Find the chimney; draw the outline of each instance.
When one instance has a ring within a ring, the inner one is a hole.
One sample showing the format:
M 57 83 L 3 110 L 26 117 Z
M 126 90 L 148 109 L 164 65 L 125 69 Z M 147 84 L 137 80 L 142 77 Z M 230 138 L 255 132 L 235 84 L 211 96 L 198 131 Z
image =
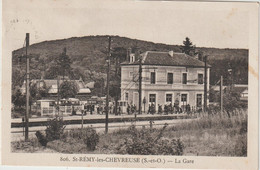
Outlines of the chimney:
M 126 61 L 130 61 L 130 54 L 132 53 L 132 49 L 129 47 L 127 50 L 127 52 Z
M 41 80 L 45 80 L 44 79 L 45 74 L 43 70 L 41 73 Z
M 135 54 L 131 53 L 130 56 L 130 63 L 136 62 L 135 61 Z
M 173 53 L 173 51 L 169 51 L 169 54 L 172 58 L 173 56 L 174 51 Z

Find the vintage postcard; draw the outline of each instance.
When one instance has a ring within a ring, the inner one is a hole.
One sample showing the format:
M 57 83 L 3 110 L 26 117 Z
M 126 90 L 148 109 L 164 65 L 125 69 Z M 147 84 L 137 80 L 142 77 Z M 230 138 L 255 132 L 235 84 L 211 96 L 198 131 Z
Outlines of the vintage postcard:
M 114 0 L 108 1 L 76 0 L 43 1 L 37 0 L 3 0 L 2 71 L 2 106 L 1 110 L 2 138 L 2 164 L 20 166 L 110 167 L 127 168 L 216 169 L 258 169 L 258 24 L 258 2 L 210 2 L 178 1 L 128 1 Z

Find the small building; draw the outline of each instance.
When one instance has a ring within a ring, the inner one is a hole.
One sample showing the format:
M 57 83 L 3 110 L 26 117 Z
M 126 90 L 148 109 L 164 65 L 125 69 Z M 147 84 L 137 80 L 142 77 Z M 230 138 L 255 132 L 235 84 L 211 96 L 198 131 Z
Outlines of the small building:
M 189 104 L 191 108 L 197 109 L 203 107 L 204 93 L 204 76 L 205 66 L 204 62 L 182 53 L 176 53 L 172 51 L 168 52 L 148 51 L 141 54 L 142 80 L 141 88 L 142 86 L 142 111 L 147 111 L 149 106 L 153 103 L 158 111 L 158 104 L 163 106 L 170 103 L 173 105 L 175 101 L 179 101 L 179 107 L 186 108 L 185 106 Z M 139 87 L 139 61 L 133 54 L 129 56 L 129 61 L 123 62 L 121 65 L 121 100 L 127 101 L 130 104 L 135 105 L 138 110 L 139 103 L 139 95 L 138 91 Z M 207 89 L 209 89 L 210 69 L 211 65 L 207 65 Z M 147 103 L 143 103 L 144 100 Z
M 60 86 L 63 82 L 63 80 L 61 77 L 59 81 L 56 79 L 46 79 L 40 78 L 42 79 L 33 79 L 32 78 L 31 83 L 35 83 L 37 84 L 37 88 L 43 87 L 45 83 L 45 85 L 50 88 L 48 92 L 49 94 L 48 100 L 49 99 L 51 99 L 56 100 L 58 96 L 58 83 Z M 79 100 L 85 101 L 91 97 L 91 90 L 87 87 L 86 86 L 84 82 L 81 78 L 78 80 L 71 80 L 67 78 L 69 77 L 65 77 L 64 81 L 71 81 L 75 82 L 78 87 L 79 90 L 76 96 L 76 98 L 81 99 Z M 25 80 L 21 88 L 21 92 L 24 93 L 26 92 L 26 82 Z
M 90 89 L 93 89 L 95 85 L 95 82 L 93 81 L 86 83 L 85 86 Z
M 233 87 L 234 91 L 240 95 L 240 100 L 243 101 L 247 102 L 248 100 L 248 85 L 246 84 L 234 84 Z
M 55 104 L 55 100 L 43 99 L 41 100 L 37 100 L 36 103 L 36 110 L 39 114 L 40 112 L 40 116 L 47 116 L 54 115 L 56 111 Z

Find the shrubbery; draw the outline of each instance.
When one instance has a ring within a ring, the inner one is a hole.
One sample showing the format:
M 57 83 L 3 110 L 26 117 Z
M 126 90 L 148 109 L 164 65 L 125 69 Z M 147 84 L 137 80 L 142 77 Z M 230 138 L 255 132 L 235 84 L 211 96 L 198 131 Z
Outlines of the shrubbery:
M 80 129 L 74 129 L 69 131 L 65 133 L 63 137 L 66 143 L 68 139 L 71 138 L 81 141 L 86 145 L 88 150 L 93 151 L 95 150 L 97 145 L 99 142 L 99 136 L 94 128 L 90 127 L 86 127 L 88 128 Z
M 247 129 L 248 123 L 247 125 L 247 120 L 243 120 L 241 124 L 241 129 L 240 127 L 239 133 L 240 135 L 236 141 L 235 148 L 235 155 L 238 156 L 247 156 Z
M 137 130 L 135 126 L 131 126 L 129 129 L 130 137 L 124 139 L 124 142 L 120 144 L 117 148 L 119 154 L 125 154 L 146 155 L 182 155 L 183 153 L 184 146 L 182 142 L 178 139 L 173 139 L 163 138 L 162 135 L 167 125 L 165 125 L 159 132 L 159 134 L 156 134 L 156 131 L 150 129 L 148 130 L 144 129 L 140 130 Z
M 63 121 L 62 118 L 61 118 L 57 116 L 53 119 L 50 119 L 48 122 L 46 130 L 45 129 L 46 136 L 45 136 L 39 131 L 35 132 L 37 133 L 35 134 L 39 142 L 42 146 L 46 146 L 48 142 L 55 140 L 57 140 L 61 138 L 63 134 L 65 126 Z
M 64 131 L 65 126 L 62 118 L 57 116 L 57 117 L 53 118 L 55 119 L 50 119 L 48 122 L 48 123 L 47 127 L 45 131 L 46 133 L 46 137 L 48 141 L 50 141 L 60 139 Z
M 238 156 L 247 156 L 247 136 L 246 134 L 242 134 L 244 135 L 239 136 L 237 140 L 236 141 L 234 151 L 235 151 L 235 155 Z
M 82 134 L 83 140 L 86 145 L 87 145 L 88 150 L 93 151 L 95 150 L 97 145 L 99 141 L 99 136 L 96 131 L 96 130 L 91 127 L 86 127 L 88 128 L 83 129 Z
M 44 135 L 39 131 L 37 131 L 36 134 L 35 134 L 38 140 L 38 141 L 41 145 L 46 147 L 46 146 L 48 142 L 48 141 Z
M 90 127 L 89 127 L 82 129 L 74 129 L 64 133 L 64 130 L 65 126 L 63 121 L 62 118 L 58 117 L 55 117 L 55 118 L 48 121 L 48 124 L 46 130 L 45 129 L 46 136 L 42 133 L 39 131 L 37 131 L 35 135 L 36 135 L 37 138 L 39 143 L 43 146 L 46 146 L 48 142 L 61 139 L 61 142 L 67 142 L 71 140 L 69 139 L 75 139 L 85 144 L 88 150 L 93 151 L 95 150 L 97 145 L 99 141 L 99 136 L 94 128 Z
M 95 153 L 118 154 L 143 155 L 181 155 L 185 154 L 212 156 L 220 155 L 231 156 L 247 156 L 247 132 L 248 128 L 247 117 L 247 112 L 243 110 L 235 110 L 230 113 L 230 118 L 226 112 L 210 114 L 202 112 L 197 119 L 189 121 L 184 121 L 169 128 L 166 123 L 163 128 L 145 128 L 145 125 L 140 129 L 133 125 L 126 129 L 123 128 L 108 134 L 98 134 L 94 128 L 90 127 L 69 130 L 63 133 L 64 125 L 62 121 L 58 118 L 51 120 L 46 131 L 46 137 L 43 133 L 37 132 L 38 141 L 43 147 L 49 142 L 47 146 L 56 151 L 64 153 Z M 184 143 L 186 148 L 184 153 Z M 56 130 L 54 134 L 54 129 L 59 129 Z M 55 140 L 51 142 L 50 140 Z
M 220 129 L 235 128 L 239 128 L 242 126 L 244 127 L 244 131 L 246 127 L 247 129 L 247 111 L 245 111 L 242 109 L 233 110 L 233 111 L 228 113 L 230 114 L 229 116 L 226 111 L 221 112 L 217 112 L 213 114 L 210 114 L 203 112 L 199 115 L 198 114 L 198 118 L 193 120 L 189 122 L 184 122 L 175 126 L 172 127 L 172 130 L 200 130 L 216 128 Z

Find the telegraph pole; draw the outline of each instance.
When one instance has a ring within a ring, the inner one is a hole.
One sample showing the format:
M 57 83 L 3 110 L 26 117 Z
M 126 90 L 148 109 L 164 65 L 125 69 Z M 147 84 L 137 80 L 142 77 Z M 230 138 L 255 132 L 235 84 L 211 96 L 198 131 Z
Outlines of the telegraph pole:
M 105 128 L 105 132 L 107 135 L 108 131 L 108 122 L 109 106 L 109 82 L 110 66 L 110 54 L 111 38 L 109 35 L 108 39 L 109 41 L 108 48 L 107 63 L 107 87 L 106 91 L 107 89 L 106 100 L 106 115 Z
M 222 114 L 223 112 L 223 76 L 221 76 L 220 81 L 220 110 Z
M 60 118 L 60 104 L 59 106 L 60 99 L 60 94 L 59 93 L 60 89 L 59 91 L 60 82 L 60 78 L 58 74 L 57 81 L 57 105 L 58 115 Z M 63 119 L 63 116 L 62 117 Z
M 139 114 L 142 114 L 142 57 L 143 56 L 139 55 Z
M 29 98 L 30 94 L 29 87 L 30 75 L 29 70 L 30 72 L 29 67 L 29 62 L 30 60 L 28 56 L 27 52 L 29 45 L 29 33 L 26 33 L 26 64 L 27 62 L 26 67 L 26 107 L 25 122 L 25 141 L 28 141 L 28 135 L 29 119 Z
M 204 112 L 208 111 L 207 110 L 207 56 L 205 56 L 204 63 L 205 61 L 204 74 Z

